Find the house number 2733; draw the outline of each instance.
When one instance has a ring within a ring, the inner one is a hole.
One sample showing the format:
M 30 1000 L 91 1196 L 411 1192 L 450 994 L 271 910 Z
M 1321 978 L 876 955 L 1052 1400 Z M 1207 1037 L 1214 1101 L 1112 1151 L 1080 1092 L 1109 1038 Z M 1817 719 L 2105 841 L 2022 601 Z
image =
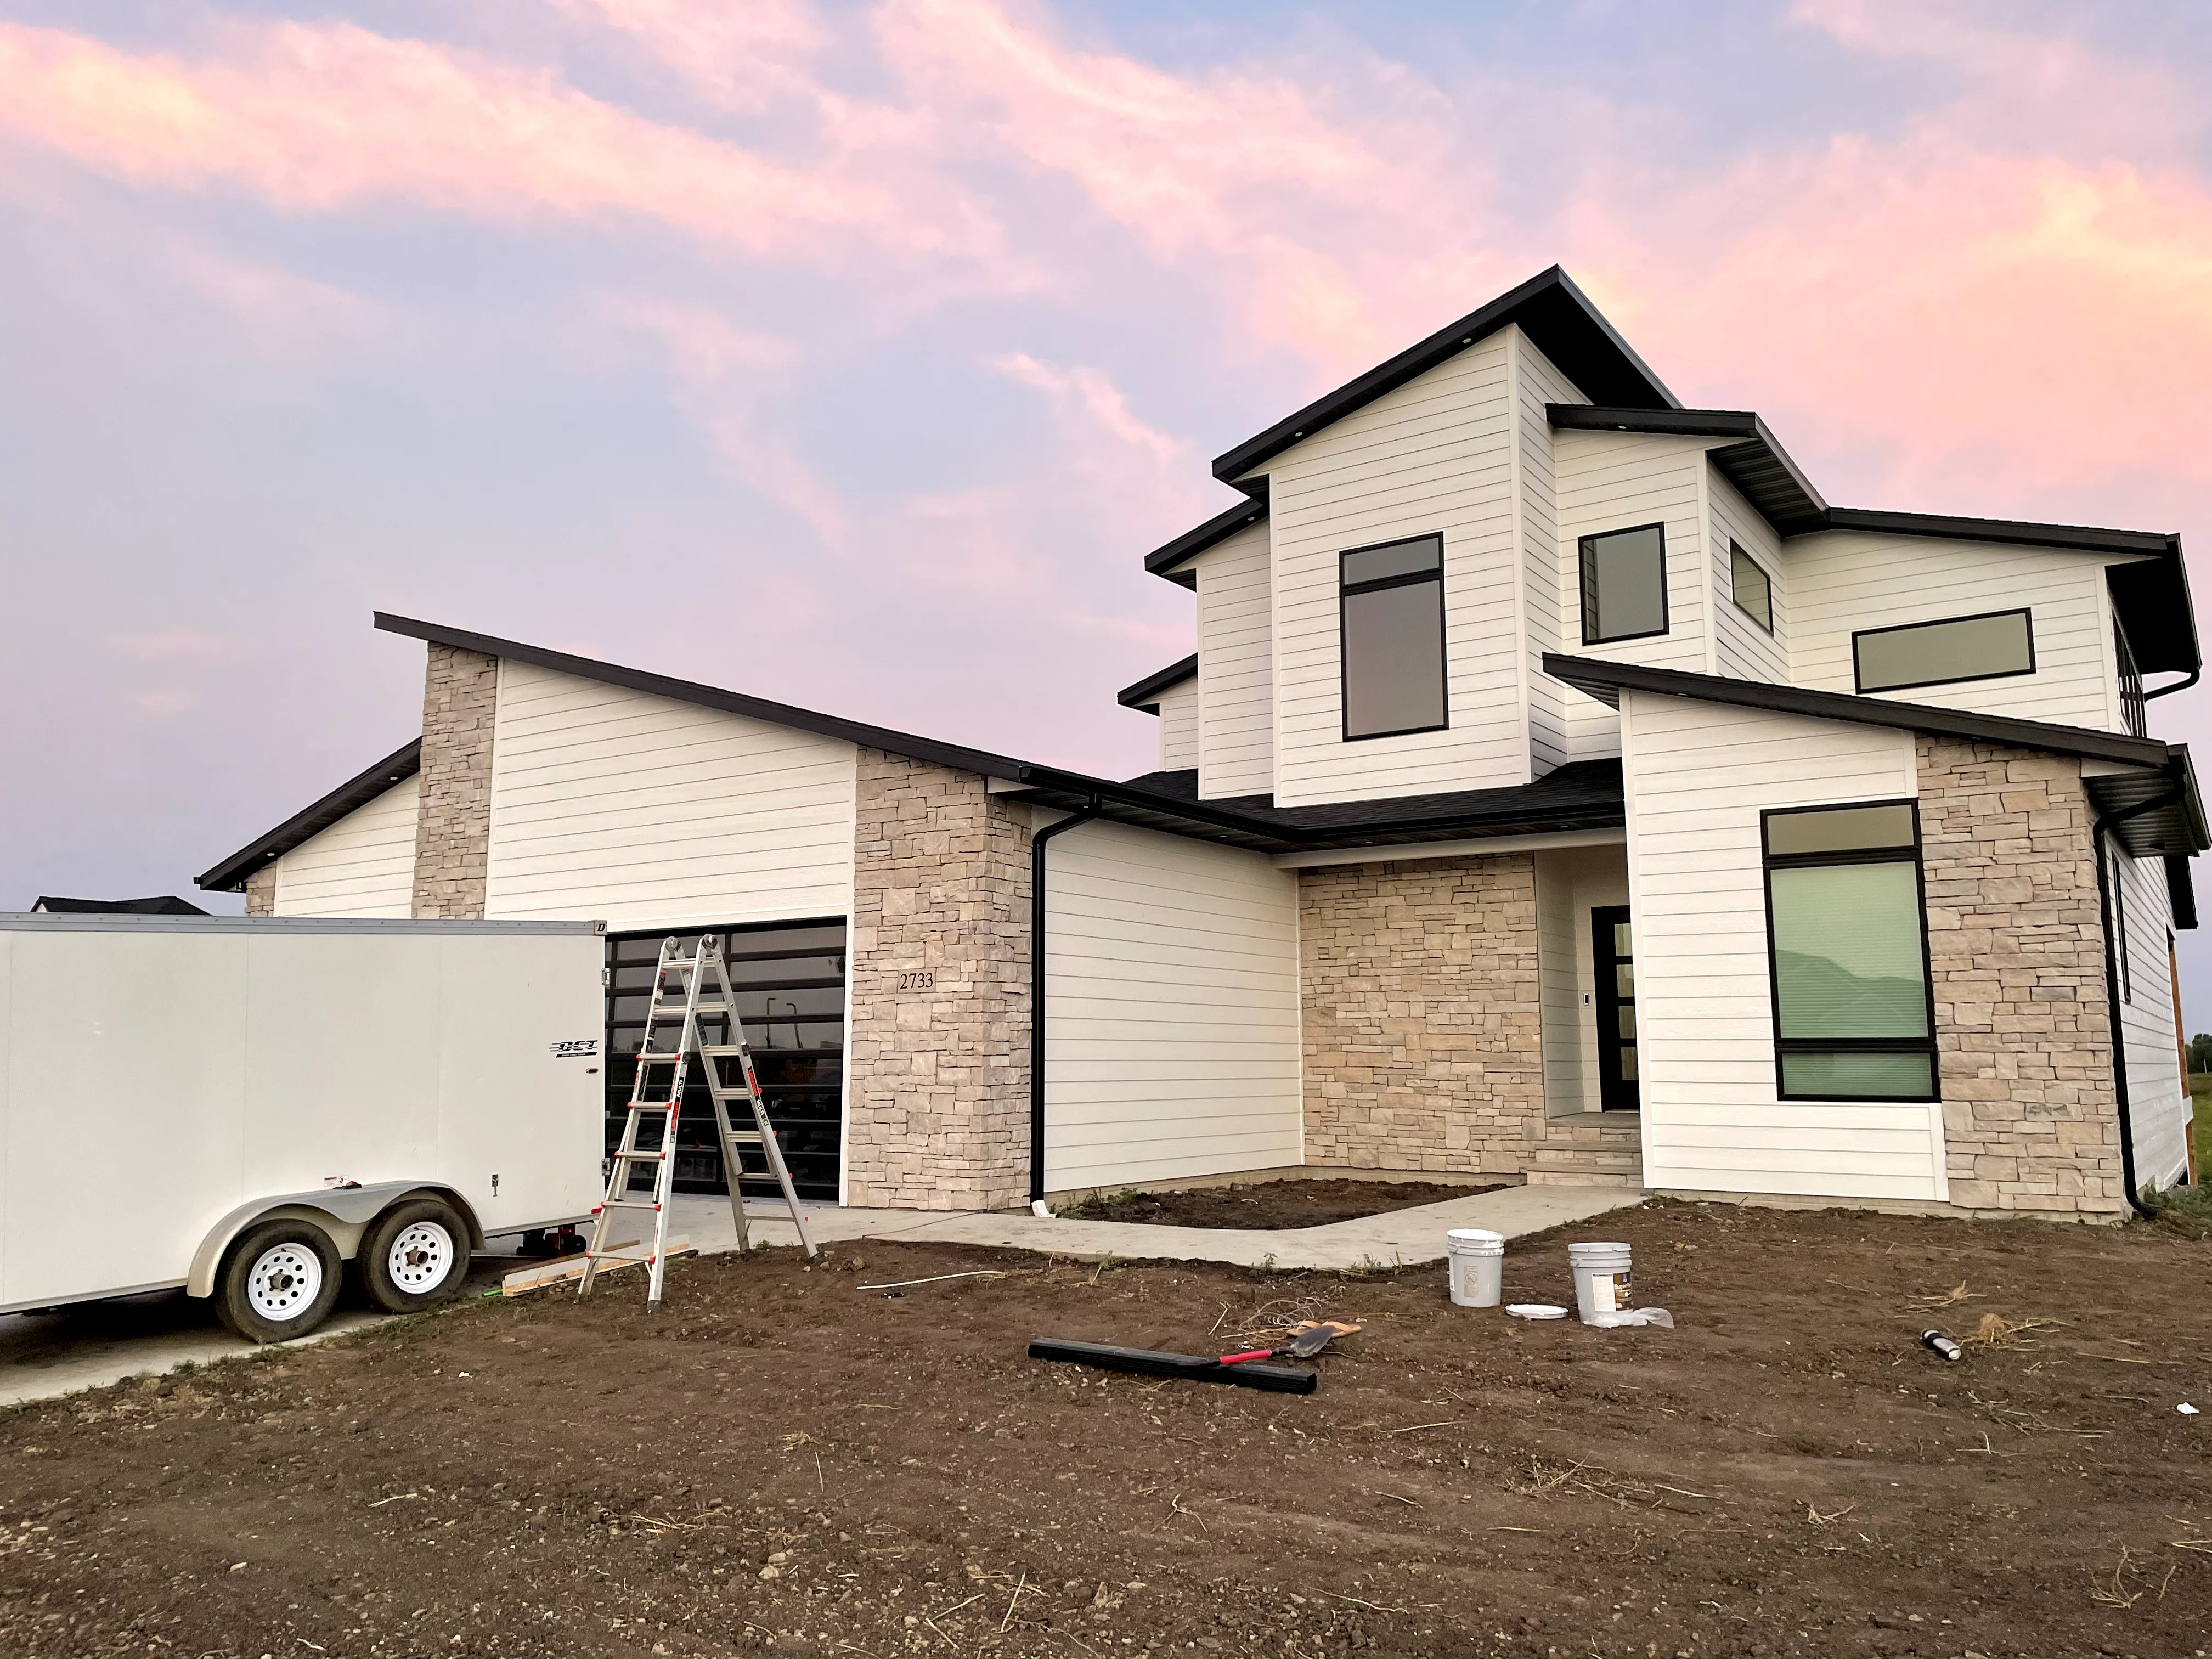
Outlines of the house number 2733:
M 921 970 L 900 973 L 896 988 L 902 991 L 933 989 L 935 978 L 934 970 Z

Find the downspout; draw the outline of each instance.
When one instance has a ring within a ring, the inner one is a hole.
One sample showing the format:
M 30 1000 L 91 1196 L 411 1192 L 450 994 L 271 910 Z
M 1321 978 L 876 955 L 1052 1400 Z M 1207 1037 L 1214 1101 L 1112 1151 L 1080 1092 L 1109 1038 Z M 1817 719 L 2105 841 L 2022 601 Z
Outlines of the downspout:
M 1045 1183 L 1047 899 L 1047 846 L 1052 838 L 1097 818 L 1102 811 L 1099 797 L 1092 794 L 1082 810 L 1033 833 L 1031 847 L 1030 1109 L 1030 1197 L 1032 1209 L 1040 1215 L 1049 1215 L 1043 1204 Z
M 2141 693 L 2139 701 L 2145 702 L 2190 689 L 2199 682 L 2202 673 L 2201 667 L 2190 671 L 2181 680 Z
M 2107 873 L 2105 844 L 2109 829 L 2123 821 L 2172 805 L 2182 799 L 2178 791 L 2108 815 L 2099 814 L 2094 820 L 2092 837 L 2104 948 L 2109 1026 L 2113 1052 L 2115 1104 L 2119 1137 L 2124 1194 L 2131 1208 L 2145 1219 L 2156 1219 L 2157 1211 L 2143 1201 L 2139 1194 L 2133 1150 L 2130 1103 L 2126 1073 L 2120 980 L 2112 908 L 2114 899 Z

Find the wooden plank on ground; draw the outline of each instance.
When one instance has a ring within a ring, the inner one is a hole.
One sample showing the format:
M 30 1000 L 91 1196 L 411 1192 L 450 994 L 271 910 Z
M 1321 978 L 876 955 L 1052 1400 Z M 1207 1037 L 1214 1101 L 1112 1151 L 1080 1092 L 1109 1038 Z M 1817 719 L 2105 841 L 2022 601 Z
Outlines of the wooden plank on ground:
M 534 1267 L 517 1270 L 505 1276 L 501 1282 L 501 1296 L 513 1298 L 553 1285 L 580 1280 L 585 1270 L 588 1256 L 580 1253 Z M 648 1265 L 641 1255 L 617 1260 L 603 1260 L 599 1271 L 601 1276 L 626 1268 Z M 669 1240 L 665 1255 L 670 1258 L 696 1251 L 688 1240 L 680 1237 Z M 641 1249 L 646 1241 L 632 1240 L 612 1245 L 614 1250 Z

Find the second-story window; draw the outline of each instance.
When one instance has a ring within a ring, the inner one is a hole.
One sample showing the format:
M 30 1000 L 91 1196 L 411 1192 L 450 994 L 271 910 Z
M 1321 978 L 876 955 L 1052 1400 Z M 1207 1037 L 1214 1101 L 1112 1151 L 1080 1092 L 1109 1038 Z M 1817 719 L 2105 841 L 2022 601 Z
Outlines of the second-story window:
M 1731 562 L 1731 597 L 1737 608 L 1747 615 L 1760 629 L 1771 635 L 1774 631 L 1771 580 L 1762 566 L 1737 543 L 1731 539 L 1729 545 Z
M 2147 716 L 2142 678 L 2124 632 L 2115 622 L 2114 634 L 2119 691 L 2124 728 L 2131 734 L 2140 737 L 2148 736 Z
M 1443 538 L 1431 535 L 1345 551 L 1340 556 L 1340 620 L 1343 732 L 1346 740 L 1441 729 L 1447 721 L 1443 604 Z
M 1583 644 L 1593 645 L 1663 635 L 1668 631 L 1664 532 L 1662 525 L 1653 524 L 1581 538 L 1579 542 Z
M 1862 694 L 2034 673 L 2035 663 L 2031 614 L 2027 608 L 1859 631 L 1852 635 L 1856 687 Z

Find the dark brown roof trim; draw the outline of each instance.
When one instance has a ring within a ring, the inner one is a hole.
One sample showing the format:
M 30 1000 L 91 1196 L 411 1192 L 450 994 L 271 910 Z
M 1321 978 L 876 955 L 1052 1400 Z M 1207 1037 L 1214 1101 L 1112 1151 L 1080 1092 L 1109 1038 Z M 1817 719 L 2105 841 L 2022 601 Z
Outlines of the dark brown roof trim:
M 1144 561 L 1146 571 L 1195 591 L 1195 572 L 1177 568 L 1268 515 L 1267 493 L 1262 481 L 1253 499 L 1243 501 L 1148 554 Z
M 1553 427 L 1564 429 L 1607 430 L 1667 435 L 1729 438 L 1737 441 L 1707 451 L 1711 461 L 1783 536 L 1826 527 L 1827 503 L 1753 411 L 1684 410 L 1650 410 L 1578 404 L 1549 404 L 1547 417 Z
M 267 862 L 295 848 L 420 770 L 421 742 L 418 737 L 368 768 L 285 822 L 197 878 L 194 884 L 202 890 L 235 891 L 242 890 L 248 877 Z
M 2173 751 L 2162 741 L 2051 723 L 1978 714 L 1866 696 L 1546 653 L 1542 661 L 1543 672 L 1617 708 L 1620 690 L 1637 690 L 1786 714 L 1998 743 L 2062 754 L 2153 767 L 2165 767 Z
M 1121 705 L 1158 714 L 1160 697 L 1165 691 L 1195 677 L 1198 671 L 1198 655 L 1193 654 L 1117 692 L 1117 701 Z
M 1516 324 L 1576 386 L 1597 402 L 1628 408 L 1674 408 L 1678 401 L 1559 265 L 1554 265 L 1217 458 L 1212 467 L 1216 477 L 1231 483 L 1315 432 L 1343 418 L 1505 326 Z

